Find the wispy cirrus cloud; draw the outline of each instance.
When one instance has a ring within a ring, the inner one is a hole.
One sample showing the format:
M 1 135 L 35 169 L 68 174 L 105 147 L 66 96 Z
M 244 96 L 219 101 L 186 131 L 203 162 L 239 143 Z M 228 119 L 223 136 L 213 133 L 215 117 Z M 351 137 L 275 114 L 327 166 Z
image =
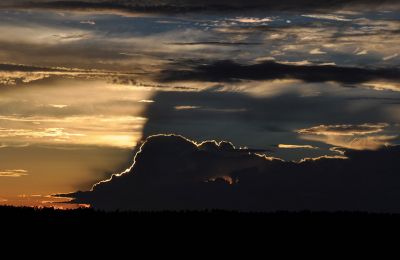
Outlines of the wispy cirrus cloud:
M 278 148 L 285 149 L 317 149 L 319 148 L 311 145 L 304 145 L 288 144 L 278 144 Z
M 0 64 L 0 85 L 11 86 L 28 83 L 49 78 L 50 77 L 68 77 L 86 79 L 99 79 L 110 80 L 114 77 L 125 77 L 129 76 L 133 77 L 136 75 L 133 73 L 117 72 L 113 71 L 99 70 L 94 69 L 92 70 L 79 69 L 75 68 L 55 67 L 43 67 L 20 64 Z
M 398 137 L 397 133 L 398 129 L 395 129 L 389 132 L 384 131 L 390 126 L 384 122 L 379 124 L 371 124 L 349 125 L 350 124 L 342 125 L 321 125 L 309 128 L 297 130 L 302 139 L 313 141 L 323 142 L 332 145 L 351 149 L 362 150 L 375 150 L 388 145 Z
M 79 22 L 82 24 L 95 25 L 96 25 L 96 22 L 91 20 L 87 20 Z
M 140 130 L 146 119 L 141 117 L 117 116 L 112 117 L 86 116 L 80 116 L 60 118 L 48 117 L 26 117 L 10 116 L 6 117 L 2 116 L 0 120 L 7 128 L 0 128 L 0 137 L 6 142 L 25 142 L 35 144 L 77 144 L 88 145 L 111 146 L 126 148 L 135 146 L 141 136 Z M 15 125 L 22 127 L 20 128 L 11 128 Z
M 70 139 L 71 137 L 84 136 L 83 134 L 65 132 L 63 128 L 40 128 L 35 130 L 25 129 L 16 129 L 4 128 L 0 128 L 0 137 L 2 138 L 17 137 L 29 139 L 34 138 L 54 138 L 58 140 Z
M 4 177 L 15 178 L 22 177 L 28 175 L 28 171 L 26 170 L 21 169 L 3 170 L 0 169 L 0 177 Z
M 396 52 L 395 54 L 384 57 L 383 58 L 384 61 L 387 61 L 395 58 L 399 56 L 398 52 L 397 54 Z
M 343 22 L 349 22 L 353 20 L 351 19 L 345 18 L 344 16 L 328 14 L 308 14 L 304 15 L 301 16 L 311 18 L 317 19 L 326 20 L 340 21 Z
M 298 133 L 303 134 L 328 135 L 345 135 L 343 136 L 350 135 L 359 135 L 372 134 L 381 132 L 389 125 L 385 123 L 379 124 L 372 124 L 350 125 L 321 125 L 305 129 L 298 130 Z

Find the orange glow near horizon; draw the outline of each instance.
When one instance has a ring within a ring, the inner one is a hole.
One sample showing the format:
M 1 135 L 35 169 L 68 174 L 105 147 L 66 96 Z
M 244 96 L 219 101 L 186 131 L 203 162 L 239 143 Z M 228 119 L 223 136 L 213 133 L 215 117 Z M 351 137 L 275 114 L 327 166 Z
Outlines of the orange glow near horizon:
M 0 206 L 10 206 L 23 207 L 46 208 L 52 208 L 60 210 L 67 210 L 83 208 L 90 208 L 90 205 L 86 204 L 82 204 L 68 203 L 73 199 L 67 198 L 63 198 L 55 197 L 50 195 L 46 196 L 38 195 L 20 195 L 16 197 L 4 198 L 0 198 Z

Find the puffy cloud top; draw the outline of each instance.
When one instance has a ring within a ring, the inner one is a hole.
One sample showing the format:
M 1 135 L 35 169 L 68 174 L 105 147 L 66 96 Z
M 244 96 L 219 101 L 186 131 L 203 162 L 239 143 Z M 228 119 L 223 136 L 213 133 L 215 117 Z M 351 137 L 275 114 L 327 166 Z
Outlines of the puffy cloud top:
M 397 202 L 400 197 L 400 190 L 398 186 L 400 179 L 399 146 L 393 146 L 374 151 L 360 151 L 346 150 L 344 156 L 315 158 L 296 163 L 258 155 L 250 150 L 238 149 L 228 142 L 206 142 L 198 144 L 181 136 L 171 135 L 159 135 L 150 137 L 144 142 L 136 156 L 133 166 L 125 172 L 95 185 L 91 191 L 68 194 L 74 198 L 76 203 L 88 203 L 99 209 L 161 210 L 200 209 L 212 208 L 247 211 L 302 210 L 358 210 L 382 212 L 400 212 L 400 208 Z

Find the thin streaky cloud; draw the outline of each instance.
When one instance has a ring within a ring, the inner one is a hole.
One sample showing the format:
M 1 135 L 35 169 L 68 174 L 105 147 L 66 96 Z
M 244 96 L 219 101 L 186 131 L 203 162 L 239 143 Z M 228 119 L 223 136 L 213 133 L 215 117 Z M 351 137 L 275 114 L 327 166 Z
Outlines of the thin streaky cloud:
M 0 177 L 17 178 L 22 177 L 28 175 L 28 171 L 27 170 L 19 169 L 14 169 L 12 170 L 0 170 Z

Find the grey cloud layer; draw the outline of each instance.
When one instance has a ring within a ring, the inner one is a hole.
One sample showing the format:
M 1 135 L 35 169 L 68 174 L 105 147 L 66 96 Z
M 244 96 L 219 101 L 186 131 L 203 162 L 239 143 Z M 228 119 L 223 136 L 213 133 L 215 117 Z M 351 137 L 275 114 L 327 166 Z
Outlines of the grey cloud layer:
M 256 12 L 245 15 L 228 13 L 226 17 L 215 15 L 210 16 L 199 14 L 179 18 L 170 16 L 138 17 L 127 17 L 78 13 L 67 18 L 51 10 L 43 12 L 23 12 L 13 15 L 4 11 L 0 17 L 0 32 L 4 35 L 0 39 L 0 61 L 35 65 L 39 67 L 65 67 L 89 69 L 117 70 L 152 74 L 165 68 L 166 63 L 179 57 L 196 60 L 203 59 L 211 66 L 216 61 L 225 60 L 235 57 L 236 65 L 242 65 L 268 59 L 278 62 L 302 62 L 310 64 L 338 64 L 338 66 L 357 67 L 375 66 L 380 67 L 398 67 L 399 40 L 397 36 L 400 24 L 393 13 L 382 13 L 378 12 L 364 16 L 363 13 L 340 15 L 345 21 L 335 21 L 335 14 L 327 15 L 331 19 L 326 19 L 323 15 L 308 17 L 297 14 L 280 13 L 277 17 L 271 12 Z M 98 21 L 93 25 L 80 23 L 88 20 Z
M 168 70 L 163 70 L 159 80 L 166 81 L 200 81 L 223 82 L 231 82 L 237 80 L 263 80 L 286 79 L 297 79 L 309 82 L 324 82 L 331 81 L 349 84 L 361 83 L 374 80 L 392 80 L 396 81 L 400 80 L 400 71 L 396 68 L 374 69 L 350 67 L 343 67 L 328 65 L 292 65 L 282 64 L 270 61 L 249 65 L 237 63 L 229 60 L 225 60 L 204 65 L 200 62 L 192 66 L 192 69 Z M 185 66 L 181 66 L 187 68 L 194 63 L 191 61 Z
M 74 10 L 110 10 L 128 12 L 166 12 L 168 13 L 202 11 L 220 11 L 225 12 L 231 10 L 256 9 L 264 8 L 270 10 L 316 10 L 348 7 L 364 7 L 373 8 L 391 6 L 398 6 L 398 1 L 394 0 L 384 0 L 379 2 L 371 0 L 328 0 L 324 1 L 304 0 L 285 0 L 281 1 L 261 0 L 244 1 L 238 0 L 200 0 L 202 1 L 188 0 L 183 1 L 175 0 L 160 0 L 162 1 L 150 0 L 135 1 L 125 0 L 95 0 L 77 1 L 71 0 L 37 0 L 31 1 L 27 0 L 17 1 L 8 1 L 1 2 L 0 6 L 11 8 L 48 8 Z

